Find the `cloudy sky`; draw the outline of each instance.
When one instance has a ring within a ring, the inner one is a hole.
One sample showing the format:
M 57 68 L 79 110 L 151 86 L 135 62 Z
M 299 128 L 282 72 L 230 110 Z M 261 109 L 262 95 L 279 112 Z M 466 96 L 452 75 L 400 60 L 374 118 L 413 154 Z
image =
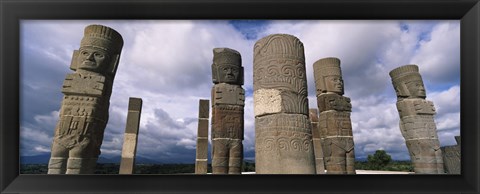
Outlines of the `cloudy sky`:
M 159 161 L 174 161 L 194 163 L 199 99 L 210 99 L 213 48 L 225 46 L 241 52 L 245 74 L 246 103 L 245 108 L 245 136 L 244 145 L 245 159 L 254 159 L 255 145 L 253 103 L 253 44 L 262 37 L 276 33 L 292 34 L 304 43 L 307 71 L 309 107 L 317 108 L 312 64 L 317 60 L 326 57 L 340 58 L 345 86 L 345 96 L 351 98 L 353 107 L 351 117 L 354 137 L 356 158 L 361 159 L 379 149 L 385 150 L 396 160 L 409 160 L 408 152 L 398 126 L 399 118 L 396 108 L 396 96 L 388 74 L 391 69 L 408 64 L 417 64 L 423 77 L 427 92 L 427 99 L 433 101 L 437 111 L 435 118 L 441 145 L 455 145 L 454 137 L 460 133 L 460 21 L 359 21 L 338 21 L 236 20 L 232 21 L 222 20 L 175 20 L 171 21 L 161 20 L 116 20 L 112 21 L 74 20 L 23 20 L 21 24 L 21 85 L 20 156 L 29 156 L 49 153 L 63 95 L 61 89 L 66 73 L 73 73 L 69 68 L 73 50 L 78 49 L 84 28 L 91 24 L 102 24 L 116 29 L 123 37 L 125 41 L 110 100 L 110 117 L 101 149 L 103 158 L 119 157 L 121 153 L 129 97 L 143 98 L 143 105 L 137 151 L 137 155 Z

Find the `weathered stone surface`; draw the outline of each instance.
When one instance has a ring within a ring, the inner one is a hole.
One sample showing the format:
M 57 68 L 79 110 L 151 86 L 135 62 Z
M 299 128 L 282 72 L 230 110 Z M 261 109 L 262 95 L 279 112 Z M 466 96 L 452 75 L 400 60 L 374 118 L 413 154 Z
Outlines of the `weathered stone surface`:
M 274 89 L 259 89 L 254 92 L 254 112 L 255 116 L 261 116 L 271 114 L 281 113 L 304 114 L 308 113 L 308 100 L 305 94 L 298 94 L 293 92 Z
M 299 114 L 285 114 L 274 114 L 255 118 L 256 140 L 255 150 L 256 152 L 256 173 L 261 174 L 315 174 L 315 161 L 312 139 L 311 126 L 307 116 Z
M 195 169 L 195 173 L 198 174 L 206 174 L 207 172 L 208 156 L 208 128 L 209 120 L 208 122 L 209 114 L 209 100 L 204 99 L 200 99 L 199 102 L 199 113 L 197 139 L 196 154 Z
M 125 159 L 135 158 L 136 149 L 137 139 L 138 135 L 133 133 L 126 133 L 124 136 L 124 141 L 122 149 L 122 161 L 125 157 Z M 122 165 L 121 163 L 120 173 L 122 174 Z M 130 174 L 132 173 L 128 173 L 126 174 Z M 127 167 L 126 167 L 124 168 L 129 168 Z M 133 169 L 131 168 L 130 168 L 128 169 Z
M 241 139 L 223 138 L 216 138 L 212 140 L 213 147 L 213 151 L 212 156 L 215 160 L 212 160 L 212 170 L 213 174 L 241 174 L 241 169 L 243 158 L 243 145 Z
M 242 106 L 236 106 L 226 105 L 222 106 L 218 105 L 213 107 L 212 112 L 212 139 L 219 138 L 243 139 L 244 133 L 243 119 L 244 111 Z
M 227 48 L 214 48 L 213 51 L 212 78 L 214 84 L 222 83 L 226 83 L 236 85 L 243 85 L 243 69 L 241 60 L 241 56 L 239 52 L 235 50 Z
M 204 118 L 208 119 L 209 117 L 209 100 L 205 99 L 200 99 L 199 102 L 199 116 L 197 117 L 202 118 Z
M 339 95 L 344 95 L 343 81 L 341 73 L 340 61 L 338 58 L 330 57 L 328 58 L 324 58 L 317 61 L 313 64 L 315 81 L 316 87 L 316 95 L 318 96 L 325 93 L 331 92 L 335 93 Z
M 215 104 L 212 104 L 212 106 L 219 105 L 231 105 L 244 106 L 245 96 L 245 92 L 243 88 L 239 85 L 234 85 L 223 83 L 218 83 L 220 84 L 215 84 L 213 88 L 212 89 L 212 97 L 214 100 Z
M 59 120 L 56 126 L 52 146 L 51 159 L 49 163 L 49 174 L 88 174 L 93 173 L 100 150 L 103 138 L 103 134 L 108 120 L 109 101 L 123 43 L 123 39 L 119 33 L 109 27 L 98 25 L 90 25 L 85 28 L 84 35 L 80 45 L 80 49 L 74 51 L 70 68 L 76 72 L 67 75 L 64 82 L 62 91 L 64 97 L 60 111 Z
M 319 115 L 318 131 L 322 144 L 324 162 L 328 174 L 355 174 L 355 169 L 354 164 L 355 160 L 353 135 L 350 114 L 352 107 L 350 102 L 350 98 L 342 96 L 344 92 L 343 82 L 339 59 L 330 57 L 321 59 L 315 62 L 313 66 L 316 87 L 317 103 L 320 114 Z
M 319 126 L 321 137 L 324 138 L 339 136 L 353 136 L 352 129 L 351 121 L 349 112 L 343 112 L 331 110 L 329 111 L 325 111 L 320 113 L 319 120 Z
M 309 114 L 309 116 L 312 128 L 312 132 L 313 144 L 315 159 L 316 169 L 316 173 L 319 174 L 325 174 L 325 167 L 323 151 L 322 145 L 322 141 L 320 133 L 319 124 L 318 126 L 319 118 L 317 109 L 309 109 L 310 116 Z
M 254 65 L 253 69 L 254 83 L 254 90 L 263 89 L 274 89 L 294 92 L 300 94 L 307 94 L 307 88 L 304 51 L 303 43 L 297 38 L 293 36 L 285 34 L 274 34 L 258 40 L 254 47 Z
M 311 127 L 308 117 L 309 112 L 308 107 L 306 73 L 305 66 L 304 47 L 302 42 L 297 38 L 293 36 L 285 34 L 274 34 L 263 38 L 256 42 L 254 49 L 254 59 L 253 70 L 255 127 L 256 139 L 255 154 L 256 160 L 256 173 L 261 174 L 315 174 L 315 160 L 312 142 L 312 136 Z
M 449 174 L 461 174 L 461 145 L 458 139 L 457 141 L 457 145 L 441 147 L 442 153 L 443 153 L 443 157 L 445 172 Z M 458 137 L 460 136 L 456 136 L 456 138 Z
M 124 136 L 124 140 L 122 150 L 122 156 L 120 165 L 119 174 L 133 174 L 135 165 L 135 160 L 137 144 L 139 128 L 141 114 L 142 106 L 142 98 L 129 98 L 129 102 L 126 127 Z
M 207 174 L 207 171 L 208 163 L 207 159 L 202 160 L 198 159 L 196 159 L 195 164 L 195 174 Z
M 444 174 L 444 169 L 443 158 L 436 130 L 436 126 L 434 120 L 435 110 L 433 102 L 425 100 L 426 94 L 422 79 L 417 65 L 404 65 L 393 70 L 388 74 L 391 76 L 393 85 L 397 95 L 397 103 L 396 103 L 400 118 L 400 129 L 402 134 L 405 139 L 416 174 Z
M 352 107 L 351 105 L 350 98 L 338 95 L 339 94 L 331 93 L 324 93 L 322 94 L 317 96 L 317 102 L 319 110 L 319 112 L 322 112 L 332 110 L 340 111 L 351 112 Z
M 243 85 L 243 68 L 241 65 L 241 54 L 234 50 L 227 48 L 215 48 L 213 51 L 214 54 L 212 68 L 212 76 L 214 85 L 212 89 L 212 145 L 212 174 L 241 174 L 242 163 L 243 159 L 243 146 L 242 141 L 244 137 L 244 126 L 243 117 L 244 119 L 245 92 L 241 85 Z

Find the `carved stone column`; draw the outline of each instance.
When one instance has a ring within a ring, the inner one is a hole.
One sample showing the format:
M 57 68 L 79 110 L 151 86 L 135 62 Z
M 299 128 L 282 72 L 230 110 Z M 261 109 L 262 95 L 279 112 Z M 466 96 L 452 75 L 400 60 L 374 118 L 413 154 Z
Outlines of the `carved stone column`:
M 212 89 L 212 154 L 212 170 L 213 174 L 241 174 L 243 157 L 244 121 L 244 110 L 245 92 L 241 85 L 243 85 L 243 68 L 241 65 L 241 54 L 234 50 L 227 48 L 214 48 L 213 53 L 212 75 L 214 85 Z
M 138 134 L 141 115 L 142 105 L 142 98 L 132 98 L 132 96 L 129 100 L 127 119 L 122 150 L 122 156 L 119 170 L 119 174 L 133 174 L 135 167 L 135 159 L 137 147 Z
M 354 164 L 355 160 L 354 147 L 352 128 L 350 117 L 351 107 L 350 98 L 342 96 L 344 92 L 343 82 L 340 65 L 340 60 L 337 58 L 326 58 L 316 61 L 313 66 L 316 87 L 317 103 L 320 114 L 319 117 L 320 135 L 323 140 L 323 148 L 324 158 L 326 166 L 327 174 L 355 174 L 355 169 Z
M 406 142 L 414 168 L 415 173 L 422 174 L 444 174 L 443 158 L 437 134 L 436 127 L 434 120 L 435 110 L 433 102 L 426 100 L 426 93 L 422 78 L 419 72 L 418 66 L 414 65 L 404 65 L 393 70 L 389 73 L 397 96 L 397 103 L 396 103 L 400 118 L 400 130 Z
M 198 125 L 197 140 L 196 153 L 195 170 L 195 174 L 207 174 L 208 162 L 208 135 L 209 113 L 209 100 L 204 99 L 200 99 L 199 104 L 199 112 Z
M 303 43 L 297 38 L 293 36 L 285 34 L 274 34 L 263 38 L 256 42 L 254 49 L 254 58 L 253 71 L 255 128 L 256 138 L 255 152 L 256 156 L 256 174 L 315 174 L 315 161 L 313 149 L 311 128 L 309 117 L 304 50 Z
M 70 69 L 76 72 L 67 75 L 63 85 L 62 92 L 64 95 L 60 111 L 59 120 L 56 126 L 53 140 L 51 157 L 49 163 L 48 174 L 85 174 L 94 173 L 96 162 L 100 153 L 100 149 L 103 139 L 104 130 L 108 121 L 109 102 L 115 74 L 123 45 L 123 40 L 120 34 L 114 30 L 108 27 L 99 25 L 90 25 L 85 28 L 84 36 L 81 42 L 79 50 L 74 51 Z

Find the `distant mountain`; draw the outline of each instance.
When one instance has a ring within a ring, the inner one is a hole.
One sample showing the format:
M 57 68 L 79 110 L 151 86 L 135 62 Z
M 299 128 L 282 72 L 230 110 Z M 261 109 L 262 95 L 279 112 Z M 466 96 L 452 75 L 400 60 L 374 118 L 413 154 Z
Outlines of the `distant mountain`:
M 20 159 L 20 163 L 23 164 L 48 164 L 50 157 L 50 153 L 46 154 L 31 156 L 21 156 Z M 139 156 L 137 156 L 136 159 L 136 163 L 139 164 L 161 164 L 165 162 L 161 162 L 147 158 Z M 100 157 L 97 162 L 100 163 L 120 163 L 121 159 L 121 157 L 119 156 L 118 156 L 110 158 Z
M 46 154 L 45 154 L 33 156 L 21 156 L 20 159 L 20 163 L 23 164 L 48 164 L 50 157 L 50 153 Z

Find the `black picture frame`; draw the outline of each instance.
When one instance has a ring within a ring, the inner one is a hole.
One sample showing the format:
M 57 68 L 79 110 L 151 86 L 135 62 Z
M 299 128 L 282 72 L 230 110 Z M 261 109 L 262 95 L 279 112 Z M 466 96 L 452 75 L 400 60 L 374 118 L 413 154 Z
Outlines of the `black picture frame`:
M 0 193 L 100 193 L 104 192 L 119 193 L 286 193 L 474 193 L 480 192 L 479 161 L 479 94 L 480 14 L 480 4 L 478 0 L 423 0 L 413 1 L 391 0 L 349 0 L 315 0 L 311 1 L 301 0 L 253 0 L 158 0 L 120 1 L 100 0 L 95 1 L 49 0 L 0 0 L 1 28 L 0 41 L 0 83 L 0 147 Z M 461 20 L 461 118 L 462 170 L 461 175 L 292 175 L 178 175 L 29 175 L 19 174 L 19 24 L 22 19 L 354 19 L 448 19 Z

